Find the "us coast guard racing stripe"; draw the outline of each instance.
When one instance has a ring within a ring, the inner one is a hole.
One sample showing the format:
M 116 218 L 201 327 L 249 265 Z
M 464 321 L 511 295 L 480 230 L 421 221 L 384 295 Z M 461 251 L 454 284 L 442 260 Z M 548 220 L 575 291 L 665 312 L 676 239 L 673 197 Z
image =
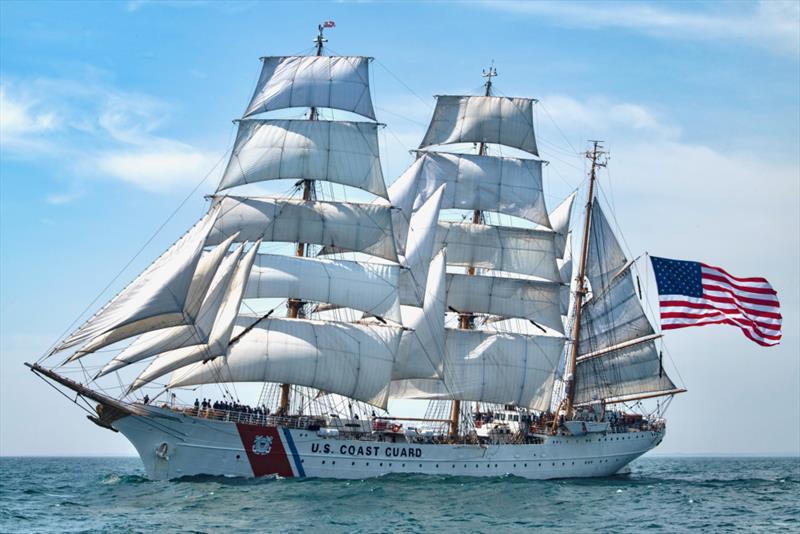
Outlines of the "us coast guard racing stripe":
M 297 476 L 302 477 L 306 477 L 302 464 L 301 460 L 291 434 L 291 431 L 287 428 L 282 428 L 283 434 L 285 436 L 285 440 L 287 444 L 292 456 L 294 469 Z

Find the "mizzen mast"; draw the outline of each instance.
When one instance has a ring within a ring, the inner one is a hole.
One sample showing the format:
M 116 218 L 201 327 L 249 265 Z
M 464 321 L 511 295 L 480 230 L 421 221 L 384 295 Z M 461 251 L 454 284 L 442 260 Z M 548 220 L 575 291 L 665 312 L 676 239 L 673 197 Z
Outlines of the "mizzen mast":
M 580 335 L 581 315 L 583 300 L 587 292 L 585 284 L 585 278 L 588 252 L 591 215 L 594 201 L 594 189 L 597 168 L 606 166 L 606 161 L 600 159 L 607 153 L 603 150 L 602 141 L 592 140 L 592 150 L 586 152 L 586 157 L 591 160 L 591 167 L 589 179 L 588 198 L 586 203 L 582 245 L 575 295 L 575 314 L 573 322 L 573 329 L 572 344 L 569 354 L 565 404 L 565 414 L 568 419 L 572 413 L 576 388 L 575 384 Z
M 331 20 L 318 25 L 318 34 L 314 41 L 316 50 L 316 56 L 322 56 L 323 46 L 327 39 L 324 38 L 324 29 L 328 27 L 336 27 Z M 294 319 L 304 316 L 302 309 L 304 304 L 301 300 L 292 298 L 287 300 L 287 317 Z M 280 387 L 279 413 L 285 414 L 289 411 L 290 393 L 290 384 L 283 383 Z M 314 187 L 313 180 L 305 179 L 302 182 L 303 191 L 302 198 L 305 202 L 311 200 L 314 195 Z M 296 249 L 295 256 L 304 258 L 307 254 L 307 247 L 305 243 L 299 242 Z M 318 120 L 319 116 L 317 107 L 311 106 L 309 113 L 309 120 L 314 121 Z
M 451 408 L 449 434 L 453 438 L 458 436 L 460 414 L 461 408 L 461 401 L 457 399 L 453 399 Z M 484 96 L 491 96 L 492 78 L 498 75 L 493 63 L 489 69 L 483 69 L 482 76 L 486 78 Z M 459 329 L 469 330 L 474 327 L 474 313 L 459 313 Z M 472 217 L 472 224 L 480 224 L 483 216 L 482 211 L 478 209 L 474 209 Z M 478 155 L 482 156 L 486 155 L 486 142 L 479 142 Z M 470 276 L 474 276 L 476 271 L 474 266 L 469 266 L 466 273 Z

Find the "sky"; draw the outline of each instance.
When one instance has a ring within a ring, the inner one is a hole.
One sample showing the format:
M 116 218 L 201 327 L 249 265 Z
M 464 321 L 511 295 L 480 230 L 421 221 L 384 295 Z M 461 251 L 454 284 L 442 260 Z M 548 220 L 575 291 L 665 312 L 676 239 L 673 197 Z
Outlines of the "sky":
M 601 196 L 633 257 L 646 253 L 719 265 L 740 276 L 766 276 L 779 293 L 784 321 L 783 343 L 774 349 L 756 346 L 733 327 L 715 326 L 670 331 L 665 338 L 673 377 L 690 391 L 675 398 L 668 413 L 668 432 L 659 454 L 800 454 L 800 67 L 800 5 L 796 2 L 618 2 L 285 3 L 180 1 L 80 2 L 14 2 L 0 2 L 0 455 L 134 455 L 125 438 L 92 425 L 74 405 L 27 370 L 22 362 L 36 360 L 80 317 L 97 309 L 181 235 L 207 208 L 203 195 L 213 192 L 235 132 L 232 120 L 241 116 L 259 74 L 259 56 L 309 53 L 318 22 L 332 19 L 337 27 L 328 31 L 328 53 L 372 56 L 372 92 L 379 121 L 387 124 L 380 137 L 384 173 L 390 183 L 413 160 L 408 151 L 420 144 L 437 94 L 476 94 L 482 85 L 481 71 L 495 62 L 497 94 L 539 98 L 535 114 L 541 156 L 550 163 L 545 169 L 546 201 L 551 208 L 585 180 L 587 139 L 603 139 L 611 157 L 600 178 Z M 654 294 L 653 281 L 645 278 L 646 293 Z

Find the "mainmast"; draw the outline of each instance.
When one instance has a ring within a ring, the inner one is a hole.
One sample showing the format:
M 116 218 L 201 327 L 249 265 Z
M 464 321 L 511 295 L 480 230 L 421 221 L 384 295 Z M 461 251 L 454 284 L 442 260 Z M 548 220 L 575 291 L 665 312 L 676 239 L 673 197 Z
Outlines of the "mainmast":
M 449 429 L 451 437 L 456 437 L 458 433 L 461 405 L 461 400 L 454 399 L 452 402 Z M 493 65 L 488 69 L 483 69 L 482 76 L 486 78 L 484 96 L 491 96 L 492 78 L 498 75 Z M 459 328 L 467 330 L 474 328 L 474 314 L 470 313 L 459 313 Z M 483 215 L 481 210 L 473 209 L 472 224 L 480 224 Z M 480 142 L 478 149 L 478 155 L 483 156 L 486 154 L 486 142 Z M 470 277 L 475 275 L 475 267 L 470 265 L 467 269 L 467 273 Z
M 283 383 L 280 387 L 279 413 L 285 414 L 288 412 L 290 399 L 290 384 Z M 295 319 L 302 316 L 302 307 L 304 303 L 298 299 L 288 299 L 287 304 L 287 316 L 292 319 Z M 318 34 L 314 41 L 316 50 L 316 56 L 322 56 L 323 46 L 327 39 L 324 38 L 324 29 L 329 26 L 327 24 L 318 24 Z M 302 200 L 307 201 L 312 199 L 314 188 L 313 180 L 306 179 L 302 181 L 303 189 Z M 299 242 L 296 249 L 295 256 L 300 257 L 306 256 L 307 248 L 305 243 Z M 314 121 L 318 120 L 319 115 L 316 107 L 310 107 L 309 120 Z
M 569 371 L 567 377 L 565 405 L 565 413 L 567 417 L 571 417 L 575 392 L 575 384 L 578 353 L 583 299 L 587 292 L 585 285 L 585 278 L 588 252 L 590 223 L 593 204 L 594 186 L 596 179 L 596 171 L 598 167 L 604 167 L 607 163 L 598 159 L 605 154 L 601 142 L 593 139 L 591 151 L 586 151 L 586 157 L 591 160 L 591 165 L 587 203 L 586 203 L 582 245 L 577 282 L 575 293 L 575 315 L 573 321 L 573 330 L 572 343 L 568 365 Z

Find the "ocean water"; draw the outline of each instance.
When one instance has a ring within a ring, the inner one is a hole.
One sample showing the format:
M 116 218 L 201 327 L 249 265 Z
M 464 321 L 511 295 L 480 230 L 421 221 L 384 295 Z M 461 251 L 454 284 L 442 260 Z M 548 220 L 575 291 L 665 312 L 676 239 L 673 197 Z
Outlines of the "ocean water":
M 563 532 L 699 531 L 800 532 L 800 458 L 679 458 L 645 457 L 633 463 L 629 474 L 602 479 L 531 481 L 513 477 L 479 479 L 475 478 L 402 475 L 356 481 L 312 479 L 271 479 L 249 480 L 205 477 L 155 483 L 144 478 L 139 458 L 0 458 L 0 532 L 307 532 L 490 532 L 527 531 L 535 528 Z

